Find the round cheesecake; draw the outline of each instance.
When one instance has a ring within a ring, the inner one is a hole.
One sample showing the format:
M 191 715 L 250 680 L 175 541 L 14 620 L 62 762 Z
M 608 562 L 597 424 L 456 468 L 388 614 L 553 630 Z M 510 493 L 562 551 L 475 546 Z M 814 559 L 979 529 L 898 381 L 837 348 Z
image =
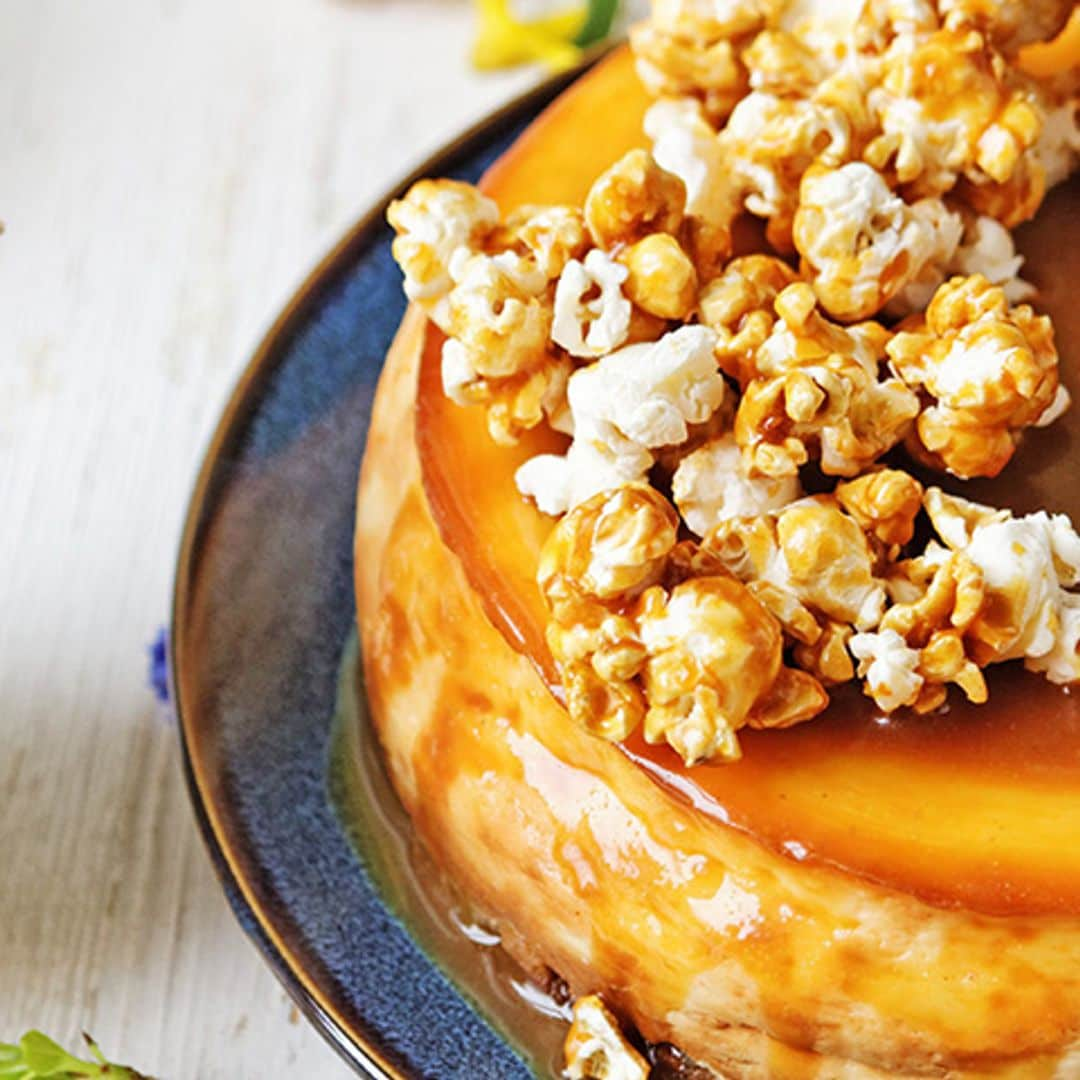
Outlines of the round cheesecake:
M 649 1043 L 669 1043 L 722 1077 L 1080 1077 L 1080 722 L 1077 697 L 1010 663 L 988 674 L 991 701 L 979 706 L 955 701 L 934 716 L 884 715 L 854 689 L 836 692 L 826 714 L 797 729 L 743 733 L 741 761 L 688 768 L 669 747 L 649 745 L 637 734 L 620 744 L 605 742 L 571 721 L 544 636 L 545 612 L 534 574 L 553 522 L 517 494 L 513 473 L 528 457 L 566 444 L 555 432 L 530 431 L 512 448 L 490 442 L 481 409 L 456 406 L 442 395 L 439 372 L 442 335 L 416 306 L 405 317 L 380 381 L 360 483 L 356 543 L 358 613 L 370 706 L 392 781 L 424 844 L 528 971 L 540 980 L 560 976 L 575 997 L 596 993 Z M 639 141 L 644 100 L 625 53 L 617 53 L 558 100 L 491 171 L 483 184 L 504 212 L 522 203 L 580 202 L 593 176 Z M 1057 329 L 1063 381 L 1075 394 L 1078 321 L 1068 286 L 1080 276 L 1076 187 L 1055 191 L 1017 243 Z M 1052 429 L 1033 431 L 1001 478 L 964 485 L 964 493 L 1023 512 L 1045 505 L 1080 518 L 1080 437 L 1070 413 Z

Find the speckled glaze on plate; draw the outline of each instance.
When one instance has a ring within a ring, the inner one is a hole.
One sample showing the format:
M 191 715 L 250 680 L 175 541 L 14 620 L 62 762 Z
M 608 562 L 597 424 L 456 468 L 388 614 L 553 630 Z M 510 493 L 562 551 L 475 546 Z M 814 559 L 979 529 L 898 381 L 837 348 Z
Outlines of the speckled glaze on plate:
M 530 1075 L 525 1065 L 458 993 L 387 908 L 329 804 L 327 784 L 339 661 L 354 622 L 352 551 L 356 483 L 377 377 L 405 305 L 384 219 L 385 205 L 422 174 L 475 179 L 550 99 L 579 72 L 557 77 L 487 119 L 428 162 L 360 220 L 308 278 L 266 335 L 234 391 L 209 447 L 193 494 L 178 561 L 172 618 L 170 680 L 179 718 L 185 770 L 197 819 L 234 913 L 301 1009 L 346 1060 L 363 1074 L 405 1080 L 514 1080 Z

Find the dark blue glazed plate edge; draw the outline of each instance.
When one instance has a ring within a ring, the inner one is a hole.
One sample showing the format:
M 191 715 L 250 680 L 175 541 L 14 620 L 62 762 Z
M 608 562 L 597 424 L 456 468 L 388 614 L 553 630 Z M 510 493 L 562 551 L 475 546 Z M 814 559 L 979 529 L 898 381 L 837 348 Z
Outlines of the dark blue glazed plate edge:
M 378 1080 L 509 1080 L 530 1075 L 519 1058 L 462 999 L 386 908 L 334 818 L 325 790 L 338 661 L 353 622 L 351 530 L 356 476 L 382 355 L 403 309 L 398 276 L 390 272 L 385 207 L 422 176 L 459 175 L 473 180 L 544 106 L 597 59 L 595 55 L 577 69 L 555 76 L 487 117 L 433 156 L 374 205 L 314 268 L 268 330 L 235 386 L 206 451 L 190 498 L 176 565 L 170 637 L 169 684 L 177 715 L 184 773 L 199 830 L 237 920 L 303 1014 L 353 1068 Z M 323 503 L 309 498 L 313 487 L 332 497 L 332 523 L 319 519 Z

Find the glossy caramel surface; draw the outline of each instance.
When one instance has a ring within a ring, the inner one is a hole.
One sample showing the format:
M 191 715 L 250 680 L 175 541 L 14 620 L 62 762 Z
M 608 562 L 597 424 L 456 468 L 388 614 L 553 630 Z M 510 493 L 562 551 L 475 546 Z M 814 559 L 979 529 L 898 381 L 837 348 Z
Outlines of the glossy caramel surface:
M 744 734 L 744 759 L 736 764 L 685 769 L 671 751 L 632 739 L 624 749 L 648 774 L 704 813 L 739 828 L 786 857 L 837 867 L 930 901 L 992 914 L 1080 913 L 1080 727 L 1080 697 L 1010 664 L 990 671 L 990 703 L 974 707 L 953 694 L 945 712 L 924 717 L 900 713 L 886 720 L 855 689 L 840 690 L 826 715 L 794 730 Z M 425 342 L 417 407 L 417 435 L 427 495 L 445 541 L 458 555 L 491 620 L 515 647 L 530 657 L 558 694 L 557 680 L 542 636 L 546 614 L 534 580 L 539 550 L 552 524 L 516 494 L 512 473 L 529 455 L 562 446 L 560 436 L 535 431 L 510 450 L 490 443 L 479 410 L 456 407 L 443 396 L 438 376 L 440 336 L 430 329 Z M 581 199 L 591 179 L 625 147 L 637 141 L 643 99 L 625 54 L 618 54 L 570 90 L 486 178 L 485 186 L 503 204 Z M 1075 181 L 1052 191 L 1036 220 L 1018 231 L 1018 245 L 1028 259 L 1025 273 L 1041 290 L 1035 304 L 1054 318 L 1064 383 L 1080 399 L 1080 312 L 1069 283 L 1080 281 L 1080 188 Z M 1080 407 L 1046 430 L 1033 430 L 999 479 L 964 483 L 923 476 L 970 497 L 1024 512 L 1043 508 L 1080 518 Z M 590 139 L 598 117 L 613 99 L 626 102 L 619 122 Z M 568 143 L 592 149 L 552 162 L 546 149 Z

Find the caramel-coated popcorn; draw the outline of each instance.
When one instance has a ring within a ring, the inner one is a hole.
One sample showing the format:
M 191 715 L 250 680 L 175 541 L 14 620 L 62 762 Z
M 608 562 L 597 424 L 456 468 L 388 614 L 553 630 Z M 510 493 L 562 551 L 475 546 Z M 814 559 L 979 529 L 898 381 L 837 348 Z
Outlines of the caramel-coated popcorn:
M 747 0 L 659 0 L 654 4 L 651 19 L 631 30 L 631 46 L 636 57 L 638 74 L 646 88 L 657 97 L 691 97 L 699 99 L 712 121 L 722 121 L 745 92 L 749 79 L 740 54 L 780 5 Z
M 648 314 L 664 319 L 685 320 L 696 307 L 698 287 L 697 273 L 694 264 L 675 238 L 668 233 L 652 233 L 621 251 L 618 259 L 626 268 L 625 292 L 636 306 Z
M 906 185 L 914 197 L 940 195 L 952 189 L 961 175 L 976 184 L 1008 182 L 1024 156 L 1036 143 L 1043 118 L 1029 93 L 1011 80 L 1008 66 L 976 30 L 960 28 L 896 36 L 882 57 L 880 80 L 867 97 L 882 132 L 867 145 L 864 158 L 879 169 L 892 169 L 899 184 Z
M 589 729 L 610 739 L 623 739 L 642 721 L 647 741 L 667 741 L 690 764 L 715 757 L 731 759 L 739 755 L 736 731 L 743 726 L 786 726 L 818 713 L 828 700 L 814 677 L 782 664 L 782 629 L 766 607 L 732 576 L 706 572 L 719 567 L 709 553 L 697 554 L 693 544 L 676 545 L 677 514 L 660 494 L 646 485 L 635 484 L 594 496 L 563 517 L 544 546 L 538 580 L 552 614 L 547 639 L 562 677 L 570 715 Z
M 816 164 L 802 178 L 794 227 L 794 241 L 802 259 L 802 267 L 826 312 L 845 321 L 867 318 L 878 311 L 911 282 L 918 279 L 925 266 L 944 260 L 956 248 L 962 228 L 959 217 L 948 212 L 938 199 L 924 199 L 910 205 L 890 190 L 882 174 L 863 162 L 852 162 L 835 169 Z
M 744 387 L 757 375 L 756 352 L 769 336 L 777 319 L 773 305 L 780 292 L 798 280 L 797 275 L 785 262 L 775 256 L 757 254 L 739 257 L 729 262 L 722 274 L 710 281 L 701 292 L 699 299 L 701 320 L 718 334 L 716 353 L 720 368 Z
M 1035 315 L 1029 305 L 1010 307 L 1003 288 L 993 286 L 980 275 L 954 278 L 938 289 L 923 318 L 912 319 L 886 346 L 893 367 L 909 385 L 920 387 L 933 400 L 920 414 L 911 444 L 918 456 L 961 477 L 995 476 L 1012 457 L 1022 430 L 1038 422 L 1059 397 L 1058 360 L 1049 318 Z
M 392 246 L 393 255 L 405 276 L 405 292 L 410 299 L 420 304 L 442 329 L 446 330 L 444 309 L 439 303 L 451 290 L 450 260 L 458 250 L 477 251 L 498 222 L 498 210 L 494 202 L 471 185 L 454 180 L 422 180 L 414 184 L 403 199 L 392 202 L 387 211 L 387 219 L 397 234 Z
M 541 421 L 550 388 L 566 381 L 558 359 L 547 347 L 553 320 L 546 279 L 529 259 L 506 252 L 496 256 L 471 254 L 461 248 L 450 263 L 454 287 L 447 297 L 446 331 L 450 335 L 443 349 L 443 383 L 447 394 L 457 402 L 488 404 L 489 431 L 498 442 L 512 442 L 519 432 Z
M 662 168 L 648 152 L 639 149 L 630 151 L 600 176 L 591 187 L 585 202 L 585 220 L 596 244 L 602 247 L 635 242 L 652 233 L 676 233 L 682 223 L 686 207 L 686 187 L 678 177 Z
M 569 714 L 588 729 L 610 740 L 621 740 L 637 727 L 645 715 L 646 701 L 637 679 L 647 656 L 639 637 L 631 605 L 637 596 L 662 576 L 667 558 L 676 544 L 678 517 L 661 495 L 646 485 L 636 484 L 597 494 L 563 516 L 543 548 L 537 579 L 552 614 L 546 638 L 562 677 Z
M 888 332 L 875 322 L 842 327 L 827 321 L 817 309 L 814 293 L 806 283 L 794 283 L 783 290 L 773 303 L 777 318 L 769 335 L 753 354 L 754 377 L 746 384 L 735 418 L 735 438 L 744 451 L 750 471 L 772 476 L 792 475 L 813 456 L 819 457 L 823 471 L 831 475 L 854 476 L 902 439 L 918 411 L 918 398 L 902 381 L 883 373 L 881 366 Z
M 1080 584 L 1080 539 L 1066 515 L 1050 515 L 1042 511 L 1017 518 L 1010 513 L 973 503 L 933 488 L 926 493 L 925 506 L 938 535 L 953 552 L 961 553 L 981 571 L 987 598 L 964 632 L 970 656 L 980 666 L 1022 657 L 1028 669 L 1044 673 L 1051 682 L 1068 683 L 1080 680 L 1080 595 L 1069 590 Z
M 993 45 L 1007 55 L 1013 54 L 1026 44 L 1053 39 L 1064 27 L 1075 6 L 1075 0 L 938 0 L 937 6 L 947 28 L 958 30 L 971 27 L 981 31 Z
M 822 495 L 804 498 L 768 515 L 724 521 L 704 537 L 703 547 L 744 583 L 770 587 L 760 594 L 792 635 L 813 645 L 818 636 L 798 610 L 782 607 L 790 596 L 811 615 L 865 629 L 878 625 L 886 602 L 885 583 L 875 575 L 875 553 L 858 522 L 844 511 L 835 497 Z
M 921 509 L 923 493 L 922 485 L 912 476 L 899 469 L 881 469 L 838 484 L 834 492 L 840 506 L 856 521 L 865 533 L 877 540 L 893 558 L 902 545 L 910 542 L 914 534 L 915 520 Z
M 735 760 L 741 755 L 736 733 L 741 727 L 786 727 L 810 718 L 823 709 L 829 700 L 819 682 L 806 672 L 783 665 L 781 628 L 767 608 L 741 583 L 727 576 L 703 576 L 681 583 L 669 593 L 657 586 L 643 594 L 638 617 L 639 633 L 648 653 L 642 678 L 648 704 L 643 735 L 649 743 L 668 742 L 688 765 L 707 760 Z
M 578 208 L 565 206 L 523 206 L 510 213 L 503 224 L 489 238 L 487 247 L 510 250 L 529 255 L 538 269 L 548 281 L 557 279 L 571 260 L 583 258 L 591 245 L 585 223 L 583 212 Z
M 885 613 L 876 632 L 854 635 L 848 646 L 860 662 L 857 673 L 865 679 L 865 690 L 886 713 L 905 705 L 926 712 L 943 704 L 949 682 L 958 685 L 970 700 L 978 703 L 987 700 L 987 689 L 982 672 L 969 656 L 963 636 L 984 605 L 986 595 L 982 575 L 976 564 L 961 554 L 950 555 L 932 547 L 926 554 L 897 564 L 890 573 L 889 590 L 895 601 Z
M 743 207 L 753 214 L 767 219 L 767 237 L 772 247 L 784 252 L 792 249 L 792 224 L 797 209 L 805 200 L 800 191 L 800 179 L 815 162 L 825 169 L 838 166 L 848 157 L 851 147 L 851 127 L 842 109 L 813 100 L 784 96 L 764 91 L 753 91 L 739 102 L 718 138 L 728 167 L 729 201 L 732 216 Z

